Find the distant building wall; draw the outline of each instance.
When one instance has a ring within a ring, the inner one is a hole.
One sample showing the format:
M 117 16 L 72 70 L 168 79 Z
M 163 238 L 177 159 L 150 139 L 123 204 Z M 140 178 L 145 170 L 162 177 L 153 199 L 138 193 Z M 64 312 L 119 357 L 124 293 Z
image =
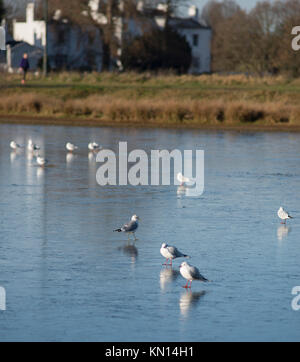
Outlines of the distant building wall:
M 50 67 L 55 70 L 61 69 L 74 70 L 90 70 L 101 71 L 102 67 L 102 43 L 99 29 L 92 26 L 88 26 L 83 29 L 78 26 L 69 23 L 67 19 L 61 19 L 57 18 L 56 20 L 50 20 L 48 24 L 48 34 L 47 38 L 48 42 L 48 59 Z M 33 46 L 43 49 L 46 43 L 45 34 L 45 21 L 34 20 L 34 4 L 30 2 L 27 6 L 25 22 L 19 22 L 14 20 L 13 25 L 13 36 L 16 41 L 23 41 L 28 43 Z
M 102 43 L 99 30 L 93 27 L 87 27 L 83 30 L 79 27 L 56 22 L 49 23 L 48 32 L 48 52 L 49 64 L 52 69 L 61 69 L 63 68 L 71 70 L 77 70 L 75 69 L 101 71 L 102 67 Z
M 38 66 L 43 56 L 43 52 L 40 48 L 32 46 L 31 45 L 27 43 L 21 42 L 22 43 L 18 43 L 13 46 L 7 45 L 7 64 L 8 70 L 17 70 L 19 67 L 22 58 L 24 53 L 27 53 L 30 66 L 29 70 L 34 71 L 38 69 Z
M 188 72 L 192 74 L 196 74 L 207 73 L 211 72 L 211 44 L 212 32 L 211 28 L 201 24 L 199 18 L 192 13 L 193 16 L 186 18 L 170 18 L 169 23 L 175 31 L 185 37 L 190 46 L 192 55 L 192 62 Z M 165 17 L 161 16 L 156 16 L 155 21 L 158 27 L 163 28 L 165 25 Z M 195 13 L 197 16 L 197 12 L 195 9 Z
M 15 19 L 13 22 L 13 38 L 17 41 L 23 41 L 36 46 L 40 47 L 44 47 L 46 43 L 45 36 L 45 21 L 38 21 L 34 20 L 34 3 L 28 3 L 26 11 L 26 22 L 17 22 Z
M 49 64 L 52 69 L 67 69 L 76 70 L 76 69 L 101 71 L 103 59 L 103 45 L 99 29 L 91 25 L 84 28 L 69 23 L 67 19 L 61 19 L 58 12 L 48 24 L 48 54 Z M 199 18 L 197 9 L 192 7 L 188 18 L 170 18 L 170 25 L 179 33 L 185 36 L 191 48 L 192 54 L 192 62 L 189 72 L 199 74 L 211 71 L 211 29 L 202 24 Z M 115 31 L 115 36 L 119 44 L 118 57 L 121 57 L 122 45 L 124 40 L 129 37 L 135 37 L 141 35 L 152 27 L 164 28 L 164 22 L 163 9 L 157 8 L 155 15 L 148 17 L 144 17 L 143 8 L 139 4 L 142 18 L 142 22 L 128 18 L 125 22 L 122 18 L 117 19 L 117 25 Z M 27 42 L 31 45 L 42 49 L 46 43 L 45 34 L 45 21 L 34 20 L 34 3 L 29 3 L 26 12 L 26 22 L 13 21 L 13 36 L 15 40 Z M 98 6 L 98 0 L 93 0 L 92 7 L 96 17 Z M 104 16 L 100 17 L 101 22 Z
M 198 74 L 203 73 L 207 73 L 211 72 L 211 29 L 207 28 L 199 29 L 189 29 L 179 28 L 178 32 L 185 37 L 191 48 L 192 52 L 192 62 L 188 73 L 194 73 Z

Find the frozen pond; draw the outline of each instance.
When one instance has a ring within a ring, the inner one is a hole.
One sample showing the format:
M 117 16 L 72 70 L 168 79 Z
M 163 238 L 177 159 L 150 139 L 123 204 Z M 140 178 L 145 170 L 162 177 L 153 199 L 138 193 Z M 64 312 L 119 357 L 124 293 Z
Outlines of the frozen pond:
M 300 312 L 292 309 L 292 288 L 300 284 L 300 134 L 276 133 L 205 132 L 198 130 L 164 130 L 124 128 L 81 128 L 11 125 L 0 125 L 0 285 L 6 289 L 6 311 L 0 311 L 0 341 L 300 341 Z M 177 195 L 177 186 L 101 187 L 96 183 L 96 172 L 99 167 L 94 158 L 88 155 L 87 142 L 96 140 L 106 148 L 117 150 L 119 141 L 127 141 L 130 149 L 140 148 L 148 152 L 153 149 L 203 149 L 205 153 L 205 190 L 202 196 L 194 198 Z M 187 292 L 182 286 L 186 283 L 179 273 L 180 259 L 174 261 L 173 269 L 163 267 L 159 250 L 162 242 L 168 242 L 193 257 L 187 261 L 198 267 L 211 283 L 193 282 L 192 291 Z M 51 166 L 41 170 L 26 151 L 16 153 L 10 150 L 9 143 L 12 138 L 24 145 L 31 138 L 40 145 Z M 128 244 L 126 235 L 111 231 L 127 222 L 133 213 L 141 217 L 136 243 Z M 283 226 L 277 216 L 277 210 L 281 204 L 296 218 Z M 80 149 L 73 155 L 67 155 L 64 147 L 67 140 L 77 144 Z

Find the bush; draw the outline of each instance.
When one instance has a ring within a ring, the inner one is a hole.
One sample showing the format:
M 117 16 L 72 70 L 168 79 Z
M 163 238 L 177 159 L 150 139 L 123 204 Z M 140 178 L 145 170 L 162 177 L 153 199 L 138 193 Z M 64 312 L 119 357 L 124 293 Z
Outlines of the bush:
M 185 73 L 189 69 L 191 62 L 191 49 L 185 38 L 179 34 L 174 30 L 167 28 L 168 29 L 161 30 L 157 29 L 147 33 L 131 41 L 126 41 L 122 52 L 122 56 L 121 60 L 125 70 L 149 71 L 166 70 L 173 70 L 179 73 Z

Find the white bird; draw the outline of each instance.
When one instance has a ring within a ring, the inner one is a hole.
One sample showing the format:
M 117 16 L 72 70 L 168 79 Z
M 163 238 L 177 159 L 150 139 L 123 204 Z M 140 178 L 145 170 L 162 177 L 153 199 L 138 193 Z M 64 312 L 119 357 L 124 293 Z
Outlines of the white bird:
M 100 145 L 95 142 L 90 142 L 88 145 L 88 149 L 92 151 L 96 151 L 96 150 L 100 149 Z
M 187 283 L 184 287 L 185 288 L 191 288 L 191 285 L 193 280 L 197 280 L 205 282 L 208 282 L 209 280 L 202 276 L 197 268 L 191 265 L 186 262 L 183 262 L 180 266 L 180 272 L 182 276 L 186 279 L 187 279 Z M 190 283 L 190 285 L 188 285 L 189 281 Z
M 181 184 L 182 187 L 185 183 L 194 182 L 195 182 L 194 179 L 189 178 L 184 176 L 180 171 L 177 175 L 177 179 Z
M 180 252 L 177 248 L 173 246 L 169 246 L 168 244 L 164 243 L 162 243 L 160 250 L 161 255 L 167 259 L 163 265 L 171 265 L 172 267 L 172 260 L 177 258 L 180 257 L 184 257 L 189 258 L 189 256 Z M 167 260 L 170 260 L 170 264 L 166 263 L 169 261 Z
M 10 143 L 10 147 L 15 150 L 22 148 L 22 146 L 21 146 L 14 141 L 11 141 Z
M 46 159 L 40 156 L 37 156 L 36 160 L 38 165 L 44 167 L 48 162 Z
M 293 217 L 289 215 L 290 214 L 286 211 L 281 207 L 280 207 L 277 213 L 278 217 L 283 220 L 285 221 L 281 223 L 285 224 L 287 219 L 292 219 Z
M 40 149 L 40 147 L 33 143 L 34 142 L 30 139 L 29 138 L 27 149 L 28 147 L 28 150 L 32 152 Z
M 128 224 L 124 224 L 121 228 L 116 229 L 113 231 L 119 232 L 123 232 L 128 233 L 128 240 L 129 238 L 129 234 L 133 234 L 136 241 L 135 233 L 138 227 L 138 222 L 136 221 L 140 219 L 139 218 L 137 215 L 133 215 L 131 218 L 131 220 Z
M 79 148 L 73 144 L 69 142 L 67 143 L 66 144 L 66 149 L 71 152 L 72 152 L 77 149 Z

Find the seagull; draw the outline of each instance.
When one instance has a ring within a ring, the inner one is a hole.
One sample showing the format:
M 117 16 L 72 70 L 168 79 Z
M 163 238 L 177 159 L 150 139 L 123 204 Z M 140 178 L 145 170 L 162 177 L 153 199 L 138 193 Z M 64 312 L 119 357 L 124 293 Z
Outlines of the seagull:
M 34 142 L 30 139 L 29 138 L 27 149 L 28 147 L 28 150 L 32 152 L 40 149 L 40 147 L 33 143 Z
M 11 141 L 10 143 L 10 147 L 15 150 L 20 149 L 23 147 L 21 146 L 14 141 Z
M 133 215 L 131 218 L 131 220 L 128 224 L 124 224 L 122 227 L 115 230 L 113 231 L 122 232 L 128 233 L 128 240 L 129 238 L 129 234 L 133 234 L 135 239 L 136 240 L 137 240 L 135 236 L 135 231 L 136 231 L 138 227 L 138 222 L 136 221 L 140 219 L 139 218 L 137 215 Z
M 181 184 L 182 187 L 185 183 L 191 182 L 194 182 L 194 180 L 190 178 L 186 177 L 180 172 L 177 175 L 177 179 Z
M 90 142 L 88 145 L 88 149 L 92 151 L 96 151 L 96 150 L 100 149 L 99 143 L 98 145 L 96 142 Z
M 46 159 L 40 156 L 37 156 L 36 160 L 38 165 L 44 167 L 48 162 Z
M 72 152 L 77 149 L 79 148 L 73 144 L 69 142 L 66 144 L 66 149 L 71 152 Z
M 283 220 L 285 221 L 281 223 L 284 224 L 286 224 L 286 220 L 288 219 L 292 219 L 293 217 L 289 215 L 290 214 L 286 211 L 281 207 L 280 207 L 277 213 L 278 217 Z
M 183 262 L 180 266 L 180 272 L 182 276 L 186 279 L 187 279 L 187 283 L 185 286 L 182 287 L 187 288 L 191 288 L 191 285 L 193 280 L 197 280 L 205 282 L 208 282 L 209 280 L 202 276 L 197 268 L 191 265 L 186 262 Z M 190 285 L 188 285 L 189 281 L 190 283 Z
M 167 259 L 163 265 L 171 265 L 172 267 L 172 260 L 177 258 L 180 257 L 184 257 L 189 258 L 189 256 L 184 254 L 179 251 L 176 247 L 167 245 L 166 243 L 162 243 L 160 251 L 161 255 Z M 170 260 L 170 264 L 166 263 L 169 261 L 167 260 Z

